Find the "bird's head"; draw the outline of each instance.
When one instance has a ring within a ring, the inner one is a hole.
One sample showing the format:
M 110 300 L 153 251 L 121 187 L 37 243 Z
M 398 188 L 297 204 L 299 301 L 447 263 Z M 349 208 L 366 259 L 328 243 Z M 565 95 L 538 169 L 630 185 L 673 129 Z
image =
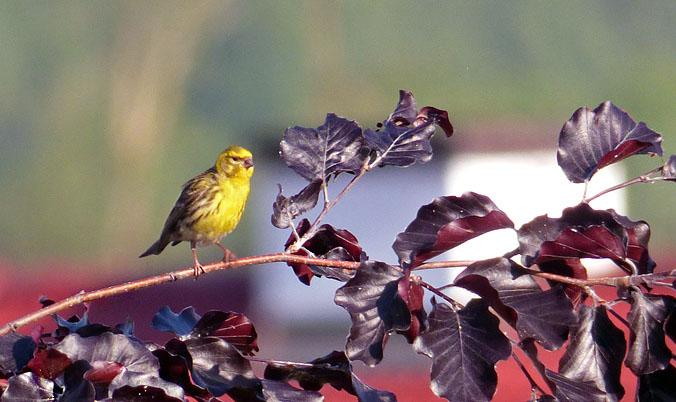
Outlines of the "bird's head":
M 224 150 L 218 157 L 215 164 L 215 167 L 218 173 L 233 177 L 250 178 L 253 174 L 254 170 L 253 157 L 250 151 L 240 146 L 234 145 Z

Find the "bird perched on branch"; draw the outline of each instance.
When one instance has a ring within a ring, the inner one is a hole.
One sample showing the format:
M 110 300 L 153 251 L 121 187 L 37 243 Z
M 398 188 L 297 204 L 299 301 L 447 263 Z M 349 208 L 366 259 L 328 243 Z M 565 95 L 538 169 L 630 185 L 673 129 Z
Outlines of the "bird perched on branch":
M 183 241 L 189 241 L 193 257 L 195 278 L 205 271 L 198 260 L 196 246 L 215 244 L 224 251 L 224 261 L 229 261 L 234 254 L 220 243 L 221 238 L 233 231 L 240 221 L 250 190 L 250 180 L 254 171 L 252 152 L 242 147 L 234 145 L 221 152 L 213 167 L 196 176 L 183 185 L 182 191 L 166 221 L 159 239 L 144 252 L 140 257 L 161 253 L 169 243 L 173 246 Z

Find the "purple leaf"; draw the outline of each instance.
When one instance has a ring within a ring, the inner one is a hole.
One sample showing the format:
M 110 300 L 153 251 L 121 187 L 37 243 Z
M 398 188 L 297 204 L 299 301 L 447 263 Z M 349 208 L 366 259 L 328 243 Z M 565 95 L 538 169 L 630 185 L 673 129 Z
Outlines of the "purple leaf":
M 84 374 L 91 369 L 91 365 L 86 360 L 79 360 L 70 365 L 64 372 L 64 379 L 65 391 L 59 400 L 59 402 L 77 402 L 95 400 L 96 398 L 96 391 L 94 385 L 89 381 L 84 378 Z
M 565 259 L 594 258 L 610 258 L 620 265 L 627 256 L 628 234 L 626 228 L 616 220 L 617 215 L 614 211 L 594 210 L 588 204 L 582 203 L 576 206 L 564 209 L 561 218 L 550 218 L 546 215 L 540 216 L 525 224 L 517 231 L 523 263 L 528 266 L 554 260 Z
M 150 373 L 157 375 L 159 368 L 159 363 L 156 357 L 139 341 L 120 334 L 105 333 L 99 336 L 84 338 L 76 334 L 67 335 L 61 342 L 53 347 L 68 356 L 71 361 L 86 360 L 96 369 L 104 370 L 110 370 L 116 367 L 116 374 L 122 371 L 141 374 Z
M 190 368 L 188 363 L 184 357 L 179 355 L 174 354 L 164 349 L 157 349 L 152 352 L 158 359 L 160 363 L 160 368 L 159 372 L 160 378 L 178 385 L 182 387 L 185 392 L 189 395 L 207 398 L 211 394 L 203 388 L 193 384 L 190 375 Z
M 304 249 L 299 250 L 293 254 L 307 256 L 306 249 L 317 257 L 337 260 L 356 261 L 366 260 L 367 257 L 360 246 L 356 237 L 350 232 L 344 229 L 335 229 L 330 225 L 326 224 L 319 227 L 314 235 L 304 243 Z M 326 276 L 330 278 L 345 282 L 354 276 L 354 270 L 344 270 L 339 268 L 314 266 L 300 263 L 286 263 L 293 268 L 294 272 L 301 282 L 309 286 L 312 278 L 316 275 L 319 276 Z M 304 218 L 299 224 L 297 228 L 297 233 L 302 236 L 306 233 L 310 226 L 310 222 Z M 296 241 L 296 237 L 292 233 L 285 244 L 285 249 Z
M 319 391 L 324 384 L 329 384 L 337 390 L 344 390 L 349 393 L 357 396 L 359 401 L 396 401 L 394 395 L 386 391 L 376 390 L 363 383 L 352 371 L 352 367 L 344 352 L 335 351 L 325 356 L 317 359 L 306 364 L 287 364 L 271 363 L 267 365 L 264 376 L 267 380 L 284 381 L 296 380 L 304 390 Z
M 354 392 L 351 377 L 352 369 L 351 365 L 344 352 L 333 351 L 329 354 L 311 361 L 307 364 L 298 365 L 290 364 L 270 363 L 266 366 L 264 374 L 265 379 L 277 381 L 285 381 L 296 380 L 303 389 L 317 391 L 321 389 L 324 384 L 329 384 L 337 390 L 344 390 L 353 394 Z
M 601 306 L 594 308 L 582 305 L 579 314 L 579 323 L 575 333 L 571 335 L 571 339 L 566 351 L 559 364 L 559 376 L 565 377 L 570 382 L 585 388 L 596 388 L 604 393 L 603 398 L 599 399 L 595 397 L 587 400 L 604 400 L 608 397 L 618 400 L 624 395 L 624 389 L 620 382 L 620 375 L 622 363 L 625 353 L 626 343 L 623 333 L 612 324 L 607 315 L 605 307 Z M 556 376 L 549 376 L 557 385 L 556 395 L 561 399 L 570 398 L 570 394 L 566 392 L 566 387 L 561 387 L 561 379 Z
M 200 317 L 195 311 L 193 307 L 187 307 L 177 314 L 172 311 L 168 306 L 163 306 L 153 317 L 151 326 L 159 331 L 175 333 L 175 335 L 182 336 L 190 334 L 193 328 L 200 318 Z
M 34 341 L 31 337 L 21 335 L 17 333 L 11 333 L 6 335 L 0 336 L 0 375 L 6 376 L 23 369 L 26 364 L 30 361 L 33 356 L 36 345 Z
M 543 345 L 548 350 L 558 349 L 568 338 L 569 328 L 577 322 L 571 303 L 565 294 L 563 288 L 559 286 L 543 291 L 531 276 L 518 268 L 517 264 L 505 258 L 496 258 L 475 263 L 466 268 L 455 280 L 455 285 L 460 286 L 480 295 L 485 300 L 511 325 L 516 328 L 521 339 L 533 338 Z
M 282 188 L 279 184 L 279 192 L 273 205 L 273 213 L 271 217 L 271 223 L 276 227 L 282 229 L 290 227 L 294 219 L 298 216 L 314 208 L 318 200 L 318 197 L 322 187 L 322 180 L 317 179 L 312 181 L 297 194 L 288 198 L 282 195 Z
M 261 380 L 262 388 L 262 393 L 265 401 L 288 402 L 319 402 L 324 401 L 324 397 L 320 393 L 312 391 L 303 390 L 293 387 L 286 383 L 266 380 Z
M 607 394 L 599 388 L 597 384 L 593 381 L 588 381 L 572 380 L 555 372 L 545 369 L 546 375 L 549 381 L 556 385 L 555 394 L 560 402 L 574 402 L 583 401 L 588 402 L 605 402 L 618 399 L 608 399 Z
M 309 181 L 319 180 L 325 182 L 333 176 L 337 176 L 340 172 L 353 173 L 359 171 L 364 161 L 365 156 L 362 152 L 364 140 L 361 129 L 356 122 L 328 113 L 324 125 L 316 128 L 293 127 L 287 128 L 280 144 L 280 155 L 287 165 L 297 173 Z
M 384 345 L 391 331 L 400 330 L 407 330 L 411 324 L 411 315 L 405 302 L 398 293 L 398 282 L 405 274 L 398 269 L 382 262 L 367 261 L 362 263 L 355 276 L 344 285 L 336 291 L 335 300 L 336 304 L 346 309 L 350 314 L 352 325 L 346 346 L 346 354 L 350 360 L 360 360 L 371 367 L 382 361 Z
M 133 401 L 152 401 L 179 402 L 184 400 L 184 394 L 183 390 L 180 386 L 166 381 L 160 378 L 157 373 L 141 373 L 129 371 L 124 371 L 113 380 L 109 387 L 109 391 L 112 395 L 112 401 L 124 400 Z M 122 396 L 130 399 L 123 399 Z
M 626 250 L 627 258 L 633 261 L 637 268 L 639 274 L 653 273 L 656 264 L 649 255 L 648 249 L 648 245 L 650 238 L 650 227 L 646 221 L 632 221 L 627 217 L 620 215 L 615 211 L 611 209 L 607 211 L 612 215 L 616 222 L 624 228 L 627 232 L 627 241 Z
M 236 312 L 225 312 L 214 310 L 206 312 L 195 325 L 190 336 L 195 337 L 213 336 L 222 339 L 238 349 L 243 355 L 251 355 L 259 350 L 257 343 L 257 334 L 252 322 L 244 315 Z
M 260 392 L 261 382 L 256 378 L 248 360 L 239 353 L 236 348 L 223 340 L 215 337 L 201 337 L 203 338 L 186 339 L 185 344 L 192 359 L 192 369 L 193 379 L 196 384 L 206 389 L 215 396 L 220 396 L 226 393 L 230 395 L 240 393 Z
M 143 384 L 135 386 L 126 385 L 116 389 L 112 395 L 111 401 L 118 402 L 179 402 L 183 401 L 183 397 L 173 397 L 167 394 L 163 389 Z
M 406 331 L 396 331 L 405 336 L 408 342 L 412 344 L 422 331 L 427 330 L 427 315 L 423 305 L 424 290 L 420 284 L 412 280 L 410 276 L 406 276 L 399 281 L 398 286 L 398 293 L 406 305 L 411 315 L 411 323 L 409 327 Z
M 496 390 L 497 378 L 495 367 L 497 361 L 507 359 L 511 354 L 511 347 L 509 341 L 499 329 L 499 320 L 489 312 L 488 306 L 483 300 L 471 300 L 464 308 L 456 312 L 446 304 L 435 304 L 429 318 L 429 329 L 418 337 L 414 345 L 415 350 L 432 358 L 431 389 L 438 396 L 454 401 L 463 401 L 474 402 L 491 400 Z
M 436 129 L 435 125 L 439 125 L 446 133 L 449 138 L 453 130 L 446 111 L 430 107 L 424 107 L 418 114 L 415 101 L 411 92 L 401 90 L 399 102 L 395 110 L 383 123 L 378 130 L 367 129 L 364 133 L 364 137 L 368 145 L 377 155 L 371 166 L 383 166 L 390 165 L 404 167 L 417 163 L 426 163 L 432 158 L 432 151 L 430 140 Z
M 676 154 L 670 156 L 666 163 L 662 166 L 662 176 L 667 180 L 672 181 L 676 181 Z
M 513 228 L 513 223 L 488 197 L 468 191 L 460 197 L 450 196 L 435 198 L 432 203 L 425 205 L 419 209 L 415 220 L 410 223 L 404 232 L 398 234 L 394 243 L 393 248 L 399 257 L 400 263 L 415 267 L 421 264 L 426 260 L 451 249 L 471 239 L 489 231 L 506 228 Z
M 637 392 L 637 398 L 638 402 L 654 402 L 673 401 L 674 395 L 676 395 L 676 381 L 673 380 L 676 378 L 676 369 L 673 365 L 669 365 L 666 369 L 654 372 L 650 374 L 642 375 L 639 378 L 639 384 Z
M 625 363 L 636 375 L 648 374 L 666 368 L 672 356 L 671 352 L 665 341 L 665 334 L 663 326 L 665 320 L 674 307 L 674 299 L 668 296 L 644 295 L 639 291 L 631 291 L 632 303 L 631 309 L 627 317 L 631 327 L 629 349 Z
M 626 112 L 614 105 L 610 101 L 606 101 L 593 110 L 583 107 L 577 110 L 562 128 L 559 137 L 557 158 L 559 165 L 571 182 L 581 183 L 589 180 L 597 170 L 636 154 L 652 154 L 663 155 L 661 146 L 662 136 L 648 128 L 643 122 L 636 123 Z
M 9 378 L 7 387 L 2 394 L 2 402 L 50 401 L 55 400 L 54 391 L 54 383 L 47 379 L 39 377 L 33 373 L 29 372 L 18 375 Z

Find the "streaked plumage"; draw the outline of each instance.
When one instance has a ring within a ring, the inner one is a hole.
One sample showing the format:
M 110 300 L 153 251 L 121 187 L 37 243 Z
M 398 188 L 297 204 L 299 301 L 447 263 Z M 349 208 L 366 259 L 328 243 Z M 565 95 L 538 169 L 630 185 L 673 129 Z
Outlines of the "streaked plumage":
M 139 257 L 144 257 L 151 254 L 160 254 L 168 244 L 176 245 L 182 241 L 190 241 L 192 250 L 196 277 L 202 268 L 197 258 L 196 245 L 217 244 L 224 252 L 224 259 L 228 259 L 229 251 L 219 243 L 220 239 L 235 229 L 243 213 L 250 190 L 250 179 L 254 171 L 251 151 L 239 146 L 231 146 L 219 155 L 214 166 L 185 183 L 181 193 L 166 221 L 159 239 Z

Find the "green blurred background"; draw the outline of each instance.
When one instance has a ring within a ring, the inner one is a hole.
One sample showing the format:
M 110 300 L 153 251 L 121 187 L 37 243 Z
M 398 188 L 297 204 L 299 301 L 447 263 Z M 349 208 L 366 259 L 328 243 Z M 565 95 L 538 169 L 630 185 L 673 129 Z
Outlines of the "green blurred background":
M 0 4 L 0 260 L 38 269 L 46 259 L 96 264 L 104 269 L 134 269 L 137 255 L 155 239 L 181 185 L 188 178 L 210 166 L 218 152 L 232 142 L 252 147 L 258 160 L 277 158 L 276 147 L 285 127 L 293 125 L 317 126 L 329 110 L 371 125 L 391 112 L 400 88 L 412 89 L 420 103 L 448 109 L 457 131 L 454 142 L 463 142 L 463 130 L 493 122 L 554 122 L 560 127 L 580 105 L 594 106 L 608 98 L 664 136 L 667 155 L 676 152 L 676 2 L 586 1 L 492 1 L 416 2 L 400 1 L 345 1 L 4 1 Z M 653 248 L 670 249 L 676 218 L 672 185 L 637 186 L 630 194 L 631 217 L 649 220 L 653 227 Z M 275 228 L 254 228 L 248 218 L 236 240 L 253 253 L 256 232 Z M 632 175 L 659 163 L 648 158 L 633 158 L 627 162 Z M 256 189 L 252 196 L 273 199 L 276 189 Z M 185 265 L 189 259 L 186 246 L 175 254 Z M 554 146 L 558 131 L 540 133 Z M 147 265 L 162 271 L 161 263 Z

